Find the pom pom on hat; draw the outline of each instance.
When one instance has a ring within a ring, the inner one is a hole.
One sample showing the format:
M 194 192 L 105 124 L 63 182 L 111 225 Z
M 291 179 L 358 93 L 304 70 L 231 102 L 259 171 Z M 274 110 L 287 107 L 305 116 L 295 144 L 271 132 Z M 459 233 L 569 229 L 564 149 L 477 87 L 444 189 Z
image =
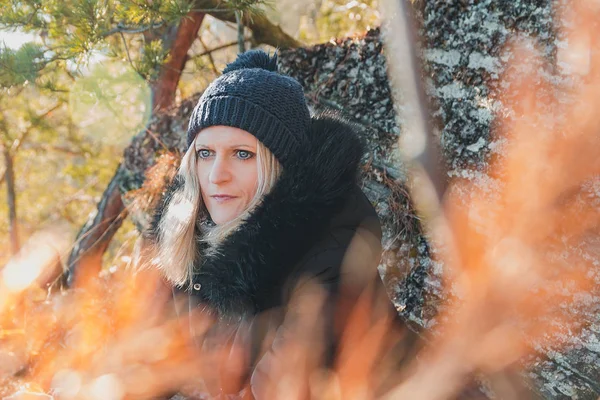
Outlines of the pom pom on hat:
M 275 53 L 272 57 L 268 54 L 261 50 L 250 50 L 239 55 L 236 60 L 226 65 L 225 69 L 223 70 L 223 74 L 240 69 L 258 68 L 273 72 L 278 72 L 277 63 L 277 56 Z

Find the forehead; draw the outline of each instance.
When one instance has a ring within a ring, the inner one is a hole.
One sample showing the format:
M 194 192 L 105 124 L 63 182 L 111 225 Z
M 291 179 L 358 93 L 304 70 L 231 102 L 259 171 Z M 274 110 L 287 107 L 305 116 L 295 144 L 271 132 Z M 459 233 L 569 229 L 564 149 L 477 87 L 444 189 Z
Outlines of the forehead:
M 255 136 L 244 130 L 234 127 L 224 126 L 221 125 L 217 126 L 211 126 L 201 130 L 198 134 L 195 142 L 204 145 L 218 145 L 235 144 L 256 145 L 257 140 Z

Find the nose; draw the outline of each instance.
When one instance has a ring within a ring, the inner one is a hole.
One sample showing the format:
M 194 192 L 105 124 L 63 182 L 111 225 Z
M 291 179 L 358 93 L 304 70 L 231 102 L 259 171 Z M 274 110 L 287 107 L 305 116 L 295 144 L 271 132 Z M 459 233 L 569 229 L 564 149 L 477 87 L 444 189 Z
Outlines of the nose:
M 220 184 L 229 181 L 231 178 L 231 173 L 229 167 L 228 162 L 220 157 L 216 157 L 212 165 L 210 173 L 209 178 L 210 183 L 215 184 Z

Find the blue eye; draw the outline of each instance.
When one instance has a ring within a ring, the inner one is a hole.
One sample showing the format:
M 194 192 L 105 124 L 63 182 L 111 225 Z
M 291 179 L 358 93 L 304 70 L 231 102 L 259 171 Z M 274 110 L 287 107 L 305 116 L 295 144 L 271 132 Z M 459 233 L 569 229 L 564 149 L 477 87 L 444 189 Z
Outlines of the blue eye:
M 239 150 L 237 152 L 238 159 L 239 158 L 242 160 L 246 160 L 251 158 L 255 155 L 249 151 Z
M 197 153 L 198 157 L 202 159 L 210 157 L 211 153 L 210 150 L 205 149 L 201 149 L 197 151 Z

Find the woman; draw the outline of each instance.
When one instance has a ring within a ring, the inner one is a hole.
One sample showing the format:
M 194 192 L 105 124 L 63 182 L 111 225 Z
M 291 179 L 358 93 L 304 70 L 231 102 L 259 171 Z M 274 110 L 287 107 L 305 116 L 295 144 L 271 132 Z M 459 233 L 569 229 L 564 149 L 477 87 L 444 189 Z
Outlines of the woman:
M 155 243 L 160 269 L 177 291 L 188 293 L 196 305 L 213 311 L 225 325 L 250 326 L 254 340 L 260 336 L 257 319 L 282 322 L 275 310 L 283 310 L 289 314 L 290 297 L 310 292 L 311 283 L 316 283 L 328 293 L 323 313 L 333 312 L 333 304 L 351 304 L 369 284 L 383 287 L 376 268 L 381 254 L 381 231 L 376 212 L 356 183 L 360 162 L 364 149 L 353 126 L 328 113 L 310 117 L 301 85 L 293 79 L 277 72 L 276 59 L 259 50 L 252 50 L 241 55 L 206 89 L 191 115 L 187 137 L 188 147 L 174 181 L 167 190 L 156 212 L 149 236 Z M 262 353 L 254 345 L 249 376 L 253 395 L 259 399 L 268 385 L 269 373 L 275 363 L 278 343 L 285 341 L 286 329 L 281 327 L 269 351 Z M 335 351 L 334 318 L 326 318 L 328 345 L 325 357 L 330 362 Z

